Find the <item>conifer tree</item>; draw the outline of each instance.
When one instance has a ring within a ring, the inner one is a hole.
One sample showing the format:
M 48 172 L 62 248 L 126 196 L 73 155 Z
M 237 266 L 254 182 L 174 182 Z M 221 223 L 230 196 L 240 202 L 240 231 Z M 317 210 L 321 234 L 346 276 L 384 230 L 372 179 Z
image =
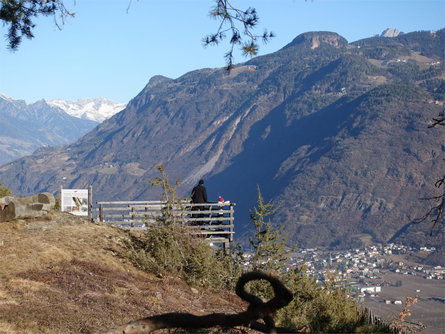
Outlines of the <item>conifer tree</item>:
M 266 271 L 271 271 L 278 275 L 284 267 L 287 253 L 285 247 L 286 239 L 281 237 L 284 225 L 282 225 L 277 229 L 273 231 L 273 224 L 269 217 L 279 209 L 270 201 L 265 203 L 258 185 L 257 189 L 258 193 L 257 202 L 257 207 L 250 211 L 250 218 L 255 226 L 254 236 L 249 238 L 250 243 L 254 250 L 254 254 L 252 260 L 254 269 L 260 269 Z
M 162 191 L 162 200 L 165 204 L 161 210 L 163 223 L 167 225 L 182 223 L 185 209 L 183 203 L 182 199 L 177 196 L 176 190 L 180 183 L 180 176 L 177 180 L 174 185 L 171 185 L 169 181 L 163 165 L 157 165 L 156 167 L 161 174 L 161 177 L 157 176 L 152 180 L 147 180 L 151 185 L 157 187 L 161 187 Z
M 270 201 L 265 203 L 260 190 L 259 186 L 257 186 L 257 206 L 250 211 L 250 218 L 254 225 L 254 236 L 249 238 L 250 243 L 254 251 L 252 258 L 252 265 L 254 270 L 261 270 L 275 275 L 281 277 L 285 269 L 286 253 L 285 245 L 286 239 L 282 237 L 283 225 L 277 229 L 273 230 L 273 223 L 269 218 L 279 209 Z M 265 299 L 271 299 L 274 295 L 271 285 L 262 280 L 257 280 L 248 283 L 247 288 L 250 292 Z
M 35 17 L 44 16 L 48 16 L 52 15 L 56 26 L 60 28 L 67 16 L 74 17 L 74 13 L 67 10 L 64 5 L 63 1 L 59 0 L 2 0 L 0 3 L 0 21 L 2 21 L 4 25 L 8 26 L 8 30 L 7 39 L 9 43 L 9 48 L 13 50 L 17 49 L 21 42 L 23 37 L 30 39 L 34 38 L 33 31 L 35 25 L 33 21 Z

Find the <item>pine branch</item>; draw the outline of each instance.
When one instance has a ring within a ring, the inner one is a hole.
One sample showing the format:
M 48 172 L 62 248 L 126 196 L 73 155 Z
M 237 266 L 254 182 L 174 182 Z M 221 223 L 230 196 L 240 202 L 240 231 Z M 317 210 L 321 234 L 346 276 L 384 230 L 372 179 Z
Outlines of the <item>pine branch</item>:
M 229 72 L 232 68 L 234 59 L 233 53 L 235 45 L 242 45 L 241 50 L 244 56 L 253 56 L 257 55 L 259 48 L 257 43 L 257 39 L 261 39 L 263 43 L 267 43 L 275 35 L 271 32 L 266 31 L 261 35 L 256 35 L 253 31 L 259 22 L 259 18 L 255 8 L 249 7 L 244 11 L 232 5 L 232 1 L 226 0 L 215 0 L 216 4 L 214 8 L 210 12 L 210 16 L 220 21 L 219 26 L 215 33 L 206 36 L 203 40 L 204 46 L 212 45 L 216 45 L 223 41 L 226 37 L 226 33 L 232 32 L 229 42 L 230 46 L 229 51 L 225 54 L 226 68 Z M 246 42 L 243 38 L 247 38 Z
M 73 17 L 76 15 L 65 8 L 63 1 L 59 0 L 7 0 L 0 3 L 0 20 L 7 26 L 9 26 L 7 35 L 8 47 L 12 50 L 17 50 L 17 49 L 21 43 L 23 37 L 30 39 L 34 38 L 33 31 L 35 25 L 32 20 L 38 16 L 46 16 L 53 15 L 55 24 L 60 30 L 67 17 Z

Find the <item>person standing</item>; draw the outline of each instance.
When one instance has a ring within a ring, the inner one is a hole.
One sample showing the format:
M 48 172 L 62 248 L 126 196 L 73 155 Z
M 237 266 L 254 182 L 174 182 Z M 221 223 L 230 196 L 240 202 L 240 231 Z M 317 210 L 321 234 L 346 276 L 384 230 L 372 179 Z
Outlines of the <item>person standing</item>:
M 205 187 L 204 186 L 204 180 L 200 179 L 198 183 L 193 189 L 191 193 L 191 197 L 192 203 L 207 203 L 207 192 Z M 193 206 L 191 211 L 199 211 L 204 210 L 204 206 Z M 199 218 L 203 218 L 204 214 L 199 214 L 198 216 Z

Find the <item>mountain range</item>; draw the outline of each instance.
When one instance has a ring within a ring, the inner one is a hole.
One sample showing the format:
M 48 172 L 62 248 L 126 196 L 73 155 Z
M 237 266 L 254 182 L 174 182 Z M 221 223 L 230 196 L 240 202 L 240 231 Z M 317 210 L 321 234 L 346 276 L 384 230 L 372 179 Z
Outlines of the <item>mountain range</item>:
M 49 101 L 41 100 L 29 104 L 22 100 L 17 100 L 0 93 L 0 116 L 2 120 L 0 139 L 0 165 L 30 154 L 41 147 L 50 146 L 65 145 L 73 142 L 91 130 L 105 119 L 110 117 L 125 107 L 123 103 L 118 103 L 101 98 L 84 99 L 76 101 L 55 100 Z
M 55 107 L 58 107 L 63 110 L 70 115 L 78 118 L 92 120 L 99 123 L 112 116 L 125 108 L 125 104 L 105 99 L 100 97 L 98 98 L 91 98 L 81 99 L 74 101 L 70 101 L 58 99 L 47 101 L 48 105 Z
M 441 128 L 428 128 L 429 121 L 444 109 L 444 61 L 445 29 L 435 32 L 411 32 L 390 38 L 378 36 L 350 43 L 334 32 L 309 32 L 300 35 L 279 51 L 252 59 L 236 66 L 229 73 L 223 68 L 195 70 L 176 79 L 154 76 L 139 94 L 130 101 L 125 109 L 100 124 L 73 144 L 61 147 L 49 147 L 0 167 L 0 179 L 17 194 L 27 195 L 43 191 L 57 192 L 58 188 L 83 188 L 93 185 L 94 201 L 160 199 L 160 190 L 150 186 L 147 180 L 158 176 L 156 166 L 162 163 L 171 180 L 182 177 L 178 193 L 185 198 L 200 178 L 204 178 L 210 200 L 217 200 L 218 194 L 236 203 L 236 239 L 244 244 L 252 228 L 249 212 L 256 204 L 258 188 L 266 201 L 272 200 L 278 210 L 272 218 L 275 228 L 283 224 L 289 245 L 306 247 L 348 248 L 369 243 L 403 242 L 410 245 L 443 246 L 445 233 L 441 223 L 430 238 L 428 223 L 412 225 L 410 218 L 424 214 L 430 204 L 418 198 L 436 195 L 435 180 L 443 174 L 444 134 Z

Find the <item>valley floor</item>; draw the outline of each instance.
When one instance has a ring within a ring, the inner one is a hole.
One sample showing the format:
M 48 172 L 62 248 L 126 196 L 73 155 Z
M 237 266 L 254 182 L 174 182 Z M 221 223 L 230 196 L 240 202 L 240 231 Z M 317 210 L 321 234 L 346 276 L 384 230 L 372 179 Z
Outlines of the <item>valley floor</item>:
M 401 286 L 382 286 L 382 290 L 375 297 L 366 296 L 364 302 L 365 306 L 371 309 L 375 315 L 386 321 L 396 318 L 402 310 L 404 306 L 406 297 L 416 297 L 418 302 L 411 306 L 412 315 L 406 318 L 407 321 L 418 322 L 423 323 L 427 327 L 421 332 L 426 334 L 441 333 L 445 333 L 445 280 L 434 280 L 421 277 L 402 274 L 398 273 L 389 272 L 382 276 L 384 282 L 393 283 L 401 281 Z M 401 301 L 403 304 L 394 304 L 394 301 Z M 374 279 L 373 284 L 379 284 Z M 384 302 L 391 301 L 390 305 Z

